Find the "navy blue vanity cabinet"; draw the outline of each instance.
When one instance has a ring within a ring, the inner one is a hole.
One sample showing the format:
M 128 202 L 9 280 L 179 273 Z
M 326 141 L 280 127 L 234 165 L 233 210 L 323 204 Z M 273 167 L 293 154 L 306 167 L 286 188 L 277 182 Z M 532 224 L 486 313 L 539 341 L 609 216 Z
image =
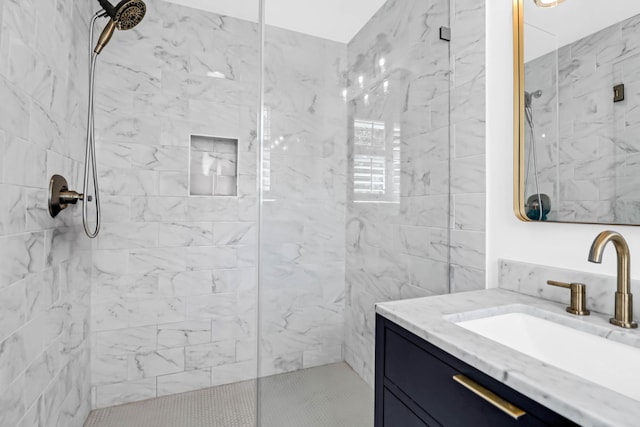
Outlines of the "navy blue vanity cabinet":
M 416 336 L 378 314 L 376 321 L 375 427 L 415 427 L 434 426 L 457 427 L 543 426 L 575 426 L 578 425 L 557 414 Z M 525 413 L 515 419 L 455 380 L 454 376 L 464 381 L 471 380 L 473 386 L 482 386 L 484 396 L 488 392 L 515 406 L 514 411 L 520 410 Z

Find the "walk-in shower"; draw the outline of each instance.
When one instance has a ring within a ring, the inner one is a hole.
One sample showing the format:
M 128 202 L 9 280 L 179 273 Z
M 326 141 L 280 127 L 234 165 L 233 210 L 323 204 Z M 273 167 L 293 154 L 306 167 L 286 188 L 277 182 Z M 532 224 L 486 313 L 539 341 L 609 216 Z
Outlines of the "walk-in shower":
M 485 150 L 484 7 L 478 3 L 443 0 L 355 0 L 344 2 L 245 0 L 182 0 L 126 1 L 117 4 L 67 0 L 0 1 L 0 54 L 7 54 L 10 66 L 0 66 L 0 95 L 13 107 L 0 117 L 0 147 L 7 147 L 0 175 L 0 188 L 10 209 L 0 216 L 0 264 L 0 354 L 3 385 L 0 426 L 32 425 L 35 418 L 52 427 L 74 427 L 87 426 L 220 427 L 372 427 L 373 419 L 375 303 L 485 288 Z M 51 206 L 56 219 L 47 214 L 47 179 L 53 176 Z M 451 28 L 451 40 L 440 39 L 440 27 Z M 84 207 L 59 212 L 75 202 Z M 11 166 L 28 162 L 23 171 Z

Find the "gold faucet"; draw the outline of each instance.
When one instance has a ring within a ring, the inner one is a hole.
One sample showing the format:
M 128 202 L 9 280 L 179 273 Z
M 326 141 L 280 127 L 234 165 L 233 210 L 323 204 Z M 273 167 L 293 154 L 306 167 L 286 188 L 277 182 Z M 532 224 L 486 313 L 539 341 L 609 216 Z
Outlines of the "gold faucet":
M 609 321 L 614 325 L 629 329 L 638 327 L 637 323 L 633 321 L 633 303 L 630 282 L 630 252 L 627 243 L 621 234 L 611 231 L 604 231 L 597 236 L 592 245 L 589 254 L 588 261 L 595 263 L 601 263 L 605 247 L 609 242 L 613 243 L 617 253 L 617 291 L 615 295 L 615 316 Z

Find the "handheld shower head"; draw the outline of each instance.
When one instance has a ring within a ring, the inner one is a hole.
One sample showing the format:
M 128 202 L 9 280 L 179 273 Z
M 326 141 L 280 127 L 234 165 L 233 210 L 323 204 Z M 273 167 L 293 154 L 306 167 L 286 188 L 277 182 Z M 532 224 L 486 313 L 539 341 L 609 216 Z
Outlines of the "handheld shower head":
M 537 91 L 531 93 L 525 91 L 525 107 L 529 108 L 531 106 L 533 98 L 539 98 L 543 95 L 541 90 L 537 90 Z
M 111 19 L 103 31 L 94 50 L 95 54 L 100 54 L 111 38 L 116 27 L 120 30 L 128 30 L 133 28 L 139 24 L 143 19 L 146 13 L 146 4 L 141 0 L 123 0 L 115 7 L 107 0 L 98 0 L 102 8 Z
M 116 23 L 118 30 L 128 30 L 133 28 L 139 24 L 143 19 L 146 13 L 146 4 L 141 0 L 122 0 L 116 7 L 115 17 L 112 18 Z

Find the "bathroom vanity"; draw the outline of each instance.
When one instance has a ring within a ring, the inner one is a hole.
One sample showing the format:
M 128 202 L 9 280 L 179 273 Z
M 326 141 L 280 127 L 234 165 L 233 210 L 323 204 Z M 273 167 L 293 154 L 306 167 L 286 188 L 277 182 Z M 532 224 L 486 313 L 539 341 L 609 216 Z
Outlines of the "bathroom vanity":
M 376 427 L 409 426 L 463 426 L 490 427 L 515 425 L 530 426 L 575 426 L 576 424 L 559 415 L 416 336 L 378 314 L 376 325 L 376 386 L 376 401 L 381 403 L 376 405 Z
M 566 313 L 563 305 L 509 291 L 498 289 L 386 303 L 377 305 L 376 344 L 376 427 L 467 426 L 507 426 L 511 425 L 534 426 L 633 426 L 640 417 L 640 402 L 531 356 L 496 342 L 461 326 L 466 321 L 504 313 L 525 312 L 537 317 L 543 317 L 591 332 L 592 327 L 600 340 L 607 336 L 608 317 L 596 315 L 578 319 Z M 635 346 L 638 336 L 622 334 Z

